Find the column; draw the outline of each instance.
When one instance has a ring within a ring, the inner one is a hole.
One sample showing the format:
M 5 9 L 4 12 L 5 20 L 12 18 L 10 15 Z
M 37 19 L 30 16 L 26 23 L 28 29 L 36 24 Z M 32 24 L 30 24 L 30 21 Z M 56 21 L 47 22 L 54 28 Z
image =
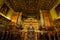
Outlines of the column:
M 43 26 L 44 24 L 44 22 L 42 10 L 40 10 L 40 21 L 39 25 Z
M 22 12 L 20 12 L 18 17 L 17 24 L 20 25 L 21 23 Z

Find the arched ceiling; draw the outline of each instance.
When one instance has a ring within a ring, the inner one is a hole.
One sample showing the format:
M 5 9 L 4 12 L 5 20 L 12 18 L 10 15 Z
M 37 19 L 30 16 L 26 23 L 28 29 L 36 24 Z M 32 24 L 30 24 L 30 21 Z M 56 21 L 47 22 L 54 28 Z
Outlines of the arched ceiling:
M 19 9 L 26 10 L 30 10 L 31 11 L 37 9 L 50 9 L 51 6 L 53 6 L 53 4 L 57 1 L 59 0 L 8 0 L 6 1 L 10 1 L 8 2 L 12 5 L 11 6 L 15 7 L 15 9 L 21 10 Z
M 10 6 L 16 11 L 20 11 L 18 12 L 22 11 L 24 13 L 28 13 L 26 14 L 30 13 L 34 13 L 32 14 L 36 13 L 39 13 L 40 8 L 42 10 L 50 10 L 58 0 L 7 0 L 8 3 L 10 3 Z M 38 15 L 39 15 L 40 14 L 38 14 Z

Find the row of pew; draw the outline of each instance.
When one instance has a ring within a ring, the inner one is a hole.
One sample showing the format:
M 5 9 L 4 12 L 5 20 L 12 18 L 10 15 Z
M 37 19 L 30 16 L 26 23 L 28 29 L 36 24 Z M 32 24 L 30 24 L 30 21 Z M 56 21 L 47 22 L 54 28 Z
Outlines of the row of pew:
M 19 29 L 13 27 L 14 25 L 13 26 L 12 25 L 9 25 L 9 27 L 7 28 L 8 27 L 4 28 L 4 27 L 1 27 L 1 25 L 0 25 L 0 40 L 25 40 L 24 37 L 22 37 L 22 32 L 19 31 Z M 59 31 L 59 28 L 56 28 L 58 31 L 54 30 L 53 31 L 50 31 L 50 30 L 40 30 L 40 31 L 46 31 L 46 32 L 40 32 L 40 33 L 38 33 L 37 38 L 38 40 L 60 40 L 60 31 Z M 8 29 L 8 28 L 10 28 Z
M 14 32 L 12 33 L 8 31 L 0 31 L 0 40 L 24 40 L 24 38 L 23 38 L 21 33 L 19 32 Z M 45 33 L 39 33 L 39 35 L 37 35 L 37 39 L 40 40 L 60 40 L 60 33 L 58 32 L 47 32 Z

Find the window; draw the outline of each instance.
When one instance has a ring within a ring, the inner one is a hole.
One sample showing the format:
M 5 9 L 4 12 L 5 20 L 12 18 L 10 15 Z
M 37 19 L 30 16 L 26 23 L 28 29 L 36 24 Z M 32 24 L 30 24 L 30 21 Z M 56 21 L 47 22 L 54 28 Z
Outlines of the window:
M 1 12 L 5 15 L 8 13 L 9 9 L 9 7 L 4 3 L 0 9 L 0 13 Z

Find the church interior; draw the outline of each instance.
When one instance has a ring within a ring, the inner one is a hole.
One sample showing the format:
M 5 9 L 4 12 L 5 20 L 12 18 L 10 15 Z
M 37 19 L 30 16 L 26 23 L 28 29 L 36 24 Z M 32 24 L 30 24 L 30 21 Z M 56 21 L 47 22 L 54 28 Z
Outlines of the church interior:
M 0 0 L 0 40 L 60 40 L 60 0 Z

